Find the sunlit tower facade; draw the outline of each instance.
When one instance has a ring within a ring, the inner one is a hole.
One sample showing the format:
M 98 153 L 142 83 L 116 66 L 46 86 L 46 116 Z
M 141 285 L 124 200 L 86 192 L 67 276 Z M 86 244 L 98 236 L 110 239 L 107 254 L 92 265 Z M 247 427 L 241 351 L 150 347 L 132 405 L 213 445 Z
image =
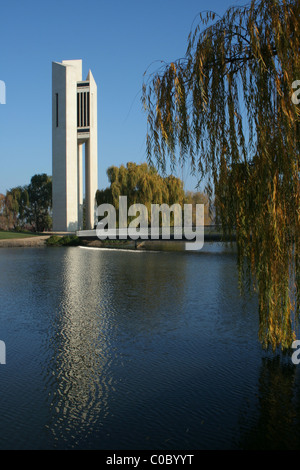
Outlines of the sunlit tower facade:
M 96 204 L 95 197 L 98 186 L 98 171 L 97 164 L 98 160 L 97 149 L 97 86 L 90 70 L 86 79 L 82 81 L 82 60 L 65 60 L 60 63 L 52 62 L 52 170 L 53 188 L 52 192 L 53 204 L 53 231 L 71 232 L 84 229 L 93 229 L 95 224 Z M 83 226 L 83 197 L 85 201 L 85 226 Z M 83 163 L 83 145 L 85 158 Z

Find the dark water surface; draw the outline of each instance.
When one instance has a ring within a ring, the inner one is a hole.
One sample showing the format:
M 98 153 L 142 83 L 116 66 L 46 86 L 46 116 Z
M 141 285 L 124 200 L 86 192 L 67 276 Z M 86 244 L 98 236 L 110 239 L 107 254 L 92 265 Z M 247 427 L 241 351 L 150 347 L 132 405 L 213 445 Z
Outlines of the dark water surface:
M 0 339 L 6 342 L 7 365 L 0 365 L 0 449 L 195 449 L 300 448 L 300 404 L 299 369 L 287 358 L 283 359 L 262 351 L 257 339 L 258 321 L 256 297 L 241 298 L 237 285 L 236 258 L 230 249 L 220 250 L 216 245 L 207 246 L 199 253 L 169 253 L 104 251 L 79 248 L 28 248 L 0 249 Z

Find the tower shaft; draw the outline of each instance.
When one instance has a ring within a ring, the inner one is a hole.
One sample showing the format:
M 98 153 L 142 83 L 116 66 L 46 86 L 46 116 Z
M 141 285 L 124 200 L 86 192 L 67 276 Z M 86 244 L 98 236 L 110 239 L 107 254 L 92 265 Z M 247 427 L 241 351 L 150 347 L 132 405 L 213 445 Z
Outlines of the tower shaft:
M 68 60 L 61 63 L 53 62 L 52 67 L 52 168 L 53 190 L 53 231 L 73 231 L 85 228 L 92 229 L 95 223 L 95 196 L 97 188 L 97 86 L 90 70 L 86 80 L 82 81 L 82 60 Z M 85 227 L 83 227 L 83 204 L 85 198 Z M 85 146 L 85 166 L 83 169 L 83 146 Z M 83 181 L 83 173 L 85 173 L 85 181 Z

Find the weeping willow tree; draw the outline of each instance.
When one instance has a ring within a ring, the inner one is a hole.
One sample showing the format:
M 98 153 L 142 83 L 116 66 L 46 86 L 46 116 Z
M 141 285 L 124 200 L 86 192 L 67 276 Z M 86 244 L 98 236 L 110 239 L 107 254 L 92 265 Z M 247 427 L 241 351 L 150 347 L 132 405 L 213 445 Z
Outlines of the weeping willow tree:
M 151 223 L 151 204 L 161 204 L 165 203 L 171 205 L 177 203 L 183 205 L 185 194 L 184 196 L 183 184 L 181 180 L 173 175 L 162 177 L 154 166 L 148 166 L 147 163 L 137 164 L 129 161 L 126 166 L 122 165 L 120 167 L 112 166 L 107 169 L 107 175 L 111 186 L 103 190 L 97 190 L 96 195 L 97 206 L 104 203 L 113 204 L 118 213 L 120 196 L 127 196 L 127 201 L 128 207 L 136 203 L 143 204 L 147 207 L 149 218 L 149 223 Z
M 190 33 L 185 58 L 166 64 L 152 74 L 147 72 L 143 86 L 143 104 L 147 114 L 147 153 L 149 162 L 155 161 L 164 170 L 168 164 L 189 161 L 192 171 L 207 179 L 207 189 L 214 202 L 224 233 L 230 234 L 235 230 L 238 253 L 238 265 L 241 287 L 251 283 L 258 293 L 259 303 L 259 337 L 263 347 L 288 349 L 295 337 L 300 299 L 300 241 L 299 128 L 300 108 L 293 96 L 296 80 L 300 80 L 300 32 L 299 23 L 300 13 L 299 0 L 282 1 L 266 0 L 250 2 L 249 6 L 230 8 L 222 18 L 211 12 L 201 16 L 199 23 Z

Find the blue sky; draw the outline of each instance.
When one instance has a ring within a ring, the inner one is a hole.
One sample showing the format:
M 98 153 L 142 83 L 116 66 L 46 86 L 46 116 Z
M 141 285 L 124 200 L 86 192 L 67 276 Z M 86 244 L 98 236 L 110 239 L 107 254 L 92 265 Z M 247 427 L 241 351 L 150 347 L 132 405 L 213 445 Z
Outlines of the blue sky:
M 0 194 L 13 187 L 30 183 L 30 177 L 37 173 L 52 174 L 51 121 L 51 73 L 52 61 L 61 61 L 67 59 L 82 59 L 84 79 L 90 67 L 98 86 L 98 188 L 105 188 L 108 184 L 106 169 L 111 165 L 119 165 L 131 161 L 141 163 L 145 161 L 146 116 L 143 112 L 140 99 L 143 74 L 150 64 L 157 60 L 171 61 L 184 56 L 189 32 L 193 21 L 199 12 L 209 9 L 221 14 L 230 6 L 245 3 L 232 0 L 147 0 L 80 0 L 0 0 L 1 27 L 0 32 L 0 79 L 6 82 L 6 105 L 0 105 Z M 186 189 L 194 190 L 197 180 L 189 176 L 189 169 L 185 168 L 184 173 L 178 172 L 177 176 L 183 176 Z

